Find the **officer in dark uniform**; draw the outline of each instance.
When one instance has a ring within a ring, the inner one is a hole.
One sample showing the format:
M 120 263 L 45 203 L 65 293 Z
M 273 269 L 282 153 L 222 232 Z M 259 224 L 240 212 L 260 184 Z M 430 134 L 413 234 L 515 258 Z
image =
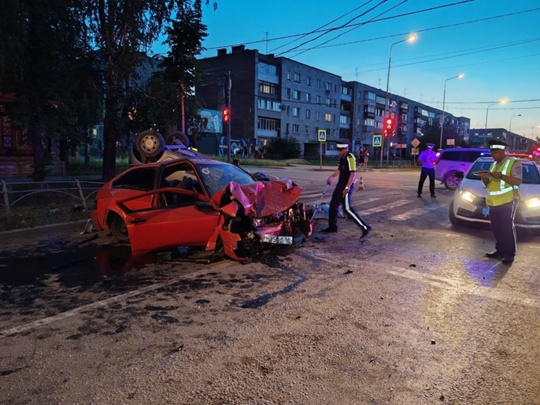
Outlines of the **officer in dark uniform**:
M 333 178 L 339 176 L 338 181 L 331 198 L 329 209 L 329 226 L 321 231 L 328 233 L 337 232 L 338 229 L 337 224 L 338 213 L 340 205 L 344 206 L 346 215 L 356 223 L 362 230 L 362 238 L 366 236 L 372 228 L 358 213 L 351 205 L 351 198 L 356 178 L 356 160 L 354 155 L 350 153 L 348 144 L 344 144 L 338 143 L 336 146 L 340 157 L 338 169 L 327 179 L 327 184 L 331 184 Z
M 519 196 L 519 186 L 522 182 L 522 165 L 520 161 L 507 155 L 508 149 L 508 144 L 501 140 L 490 140 L 489 145 L 490 151 L 494 161 L 489 170 L 479 172 L 482 182 L 486 187 L 488 192 L 486 202 L 489 208 L 489 213 L 491 226 L 496 242 L 494 252 L 486 254 L 486 257 L 500 259 L 504 264 L 509 264 L 513 262 L 516 251 L 516 236 L 514 224 L 515 213 Z

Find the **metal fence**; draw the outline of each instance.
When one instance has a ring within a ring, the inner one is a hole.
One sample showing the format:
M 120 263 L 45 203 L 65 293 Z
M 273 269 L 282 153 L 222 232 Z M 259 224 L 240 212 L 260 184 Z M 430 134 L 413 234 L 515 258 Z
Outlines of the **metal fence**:
M 67 195 L 80 202 L 85 210 L 88 211 L 88 206 L 87 202 L 98 190 L 104 183 L 92 181 L 82 180 L 77 178 L 70 180 L 52 180 L 36 182 L 21 182 L 17 181 L 9 182 L 2 178 L 2 187 L 3 203 L 0 201 L 0 206 L 5 207 L 8 218 L 11 214 L 11 208 L 18 203 L 28 198 L 37 194 L 48 193 L 54 193 Z

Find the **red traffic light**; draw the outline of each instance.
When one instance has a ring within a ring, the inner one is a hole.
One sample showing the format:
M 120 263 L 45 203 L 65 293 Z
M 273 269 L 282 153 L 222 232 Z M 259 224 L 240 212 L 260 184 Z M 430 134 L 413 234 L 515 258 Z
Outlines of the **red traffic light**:
M 223 122 L 224 122 L 228 123 L 230 120 L 230 109 L 226 107 L 222 109 L 222 118 Z
M 393 118 L 389 117 L 388 117 L 384 119 L 385 130 L 389 132 L 393 131 L 394 126 L 394 122 Z

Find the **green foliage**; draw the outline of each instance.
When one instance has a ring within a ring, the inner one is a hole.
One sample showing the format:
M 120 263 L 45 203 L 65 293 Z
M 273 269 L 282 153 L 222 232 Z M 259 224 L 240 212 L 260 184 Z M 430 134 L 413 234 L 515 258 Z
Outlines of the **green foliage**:
M 301 147 L 298 140 L 295 138 L 289 137 L 287 138 L 279 138 L 273 139 L 267 147 L 264 154 L 266 158 L 271 159 L 294 159 L 299 157 L 301 152 Z

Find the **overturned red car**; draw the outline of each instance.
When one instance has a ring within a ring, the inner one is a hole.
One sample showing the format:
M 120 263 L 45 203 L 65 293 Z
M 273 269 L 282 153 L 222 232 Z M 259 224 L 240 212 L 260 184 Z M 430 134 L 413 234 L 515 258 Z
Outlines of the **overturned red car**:
M 108 182 L 97 192 L 95 209 L 92 214 L 93 226 L 99 231 L 110 231 L 115 238 L 121 241 L 129 241 L 133 256 L 176 247 L 203 247 L 219 256 L 225 255 L 236 260 L 241 260 L 273 244 L 292 244 L 297 239 L 311 236 L 312 228 L 303 204 L 298 202 L 302 189 L 289 179 L 257 181 L 251 174 L 234 165 L 216 160 L 191 151 L 185 151 L 176 159 L 131 167 Z

